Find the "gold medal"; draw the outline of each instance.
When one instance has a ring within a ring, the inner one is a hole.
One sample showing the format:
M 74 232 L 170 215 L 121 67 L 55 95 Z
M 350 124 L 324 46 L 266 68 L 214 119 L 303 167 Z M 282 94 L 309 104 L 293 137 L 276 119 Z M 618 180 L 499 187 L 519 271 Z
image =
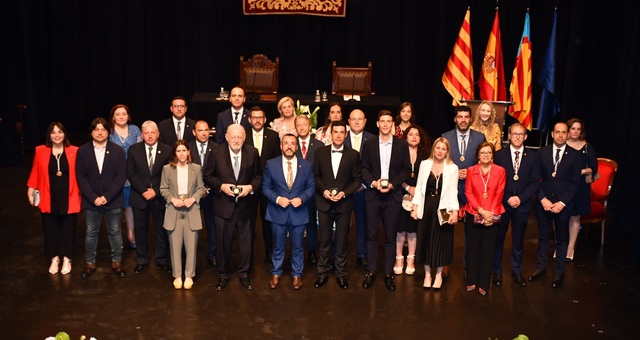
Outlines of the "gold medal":
M 514 182 L 515 181 L 518 181 L 519 179 L 519 177 L 516 173 L 513 177 Z
M 485 191 L 482 195 L 483 199 L 485 199 L 489 196 L 488 195 Z
M 461 155 L 460 157 L 460 161 L 464 162 L 465 160 L 465 159 L 464 155 Z
M 552 175 L 551 173 L 552 177 L 556 177 L 556 171 L 554 171 L 553 173 L 552 171 Z
M 179 199 L 184 201 L 186 197 L 184 196 L 186 195 L 181 195 L 180 194 Z
M 61 171 L 57 171 L 56 174 L 56 176 L 61 177 L 62 176 L 62 172 Z
M 414 178 L 415 176 L 414 172 L 411 173 L 411 178 Z
M 438 195 L 438 190 L 436 189 L 433 195 L 434 196 Z

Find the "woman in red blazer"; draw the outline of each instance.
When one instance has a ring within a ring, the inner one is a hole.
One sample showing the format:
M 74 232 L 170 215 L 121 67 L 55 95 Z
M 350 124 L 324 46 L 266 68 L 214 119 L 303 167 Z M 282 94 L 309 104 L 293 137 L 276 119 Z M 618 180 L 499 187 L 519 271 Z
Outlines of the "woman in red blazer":
M 479 144 L 476 154 L 479 163 L 468 168 L 465 186 L 465 195 L 467 199 L 467 203 L 464 208 L 466 215 L 465 228 L 466 244 L 465 259 L 467 276 L 466 281 L 466 287 L 467 291 L 475 290 L 476 286 L 481 295 L 486 295 L 490 284 L 493 254 L 499 227 L 499 220 L 501 215 L 505 210 L 502 202 L 506 180 L 506 173 L 505 169 L 493 163 L 495 152 L 493 145 L 486 141 Z
M 70 145 L 63 125 L 58 122 L 52 122 L 48 129 L 45 144 L 36 147 L 32 169 L 27 183 L 28 189 L 27 193 L 30 205 L 39 207 L 42 215 L 45 245 L 45 255 L 52 260 L 48 272 L 54 274 L 58 273 L 60 265 L 60 256 L 63 260 L 61 274 L 68 274 L 71 270 L 71 262 L 73 258 L 76 225 L 81 202 L 80 191 L 77 184 L 75 166 L 78 147 Z

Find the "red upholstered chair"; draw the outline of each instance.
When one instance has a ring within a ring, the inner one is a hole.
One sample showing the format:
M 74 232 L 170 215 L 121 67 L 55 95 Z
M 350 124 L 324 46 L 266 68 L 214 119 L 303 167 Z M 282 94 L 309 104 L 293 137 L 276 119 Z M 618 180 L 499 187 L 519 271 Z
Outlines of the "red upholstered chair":
M 618 169 L 618 165 L 616 161 L 605 158 L 598 158 L 598 173 L 601 177 L 591 184 L 591 214 L 581 216 L 581 223 L 586 225 L 588 224 L 601 223 L 601 245 L 604 245 L 605 219 L 610 192 L 614 178 Z

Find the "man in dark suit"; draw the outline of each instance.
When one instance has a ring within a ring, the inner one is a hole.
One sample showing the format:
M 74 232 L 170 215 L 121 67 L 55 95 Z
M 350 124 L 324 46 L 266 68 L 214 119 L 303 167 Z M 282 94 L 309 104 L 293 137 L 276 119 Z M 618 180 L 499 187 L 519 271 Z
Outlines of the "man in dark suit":
M 148 242 L 147 235 L 150 215 L 152 216 L 156 238 L 156 264 L 161 270 L 171 273 L 171 268 L 167 260 L 168 248 L 168 236 L 164 227 L 165 201 L 160 192 L 160 184 L 163 166 L 169 162 L 172 151 L 171 147 L 158 141 L 159 133 L 156 123 L 152 121 L 145 121 L 141 127 L 143 142 L 132 145 L 129 150 L 129 155 L 127 159 L 127 176 L 131 184 L 130 200 L 133 210 L 134 219 L 137 263 L 133 273 L 139 273 L 146 269 L 149 261 L 148 252 Z
M 250 111 L 242 107 L 246 99 L 245 94 L 243 89 L 239 87 L 234 87 L 231 91 L 229 100 L 231 104 L 230 108 L 218 113 L 217 116 L 215 140 L 217 144 L 221 144 L 225 141 L 226 129 L 232 124 L 239 124 L 248 129 L 252 128 L 249 122 Z
M 494 163 L 504 168 L 507 175 L 503 200 L 503 204 L 506 210 L 502 215 L 497 238 L 493 262 L 493 286 L 502 286 L 502 265 L 504 242 L 511 221 L 511 230 L 512 248 L 510 261 L 511 265 L 512 278 L 515 283 L 523 287 L 528 285 L 521 275 L 525 233 L 534 193 L 538 190 L 540 182 L 540 167 L 536 152 L 524 148 L 524 142 L 527 138 L 527 130 L 521 123 L 515 123 L 509 127 L 509 134 L 510 146 L 497 151 L 494 159 Z
M 251 127 L 246 132 L 247 136 L 246 144 L 255 147 L 258 151 L 259 155 L 261 172 L 264 173 L 267 161 L 277 156 L 281 155 L 280 145 L 280 141 L 278 133 L 270 129 L 265 128 L 266 118 L 264 110 L 258 106 L 250 108 L 250 119 Z M 258 190 L 257 194 L 260 202 L 260 211 L 263 239 L 265 250 L 265 262 L 270 262 L 273 249 L 273 241 L 271 223 L 265 217 L 268 201 Z M 257 211 L 255 216 L 253 216 L 252 227 L 253 240 L 255 240 L 255 228 L 257 217 Z
M 201 165 L 203 174 L 208 159 L 211 155 L 212 151 L 219 145 L 210 140 L 210 129 L 208 123 L 203 120 L 199 120 L 195 124 L 192 132 L 196 140 L 189 142 L 191 156 L 194 163 Z M 203 213 L 205 227 L 207 232 L 207 245 L 206 260 L 209 267 L 217 267 L 216 250 L 216 231 L 213 210 L 213 202 L 209 187 L 205 185 L 206 194 L 200 198 L 200 209 Z
M 126 157 L 123 149 L 108 140 L 109 134 L 109 127 L 107 121 L 102 118 L 95 118 L 91 124 L 91 133 L 92 141 L 80 147 L 77 154 L 76 171 L 76 177 L 82 196 L 82 207 L 85 213 L 86 223 L 85 249 L 86 253 L 86 266 L 81 275 L 83 279 L 89 278 L 96 270 L 96 259 L 98 238 L 101 218 L 104 217 L 111 249 L 112 270 L 120 279 L 127 276 L 121 264 L 123 246 L 120 221 L 124 197 L 122 189 L 126 179 Z
M 363 183 L 356 193 L 353 195 L 354 203 L 354 210 L 356 227 L 357 243 L 357 264 L 366 268 L 366 232 L 367 228 L 366 221 L 365 196 L 366 192 L 366 184 Z M 359 152 L 364 144 L 370 138 L 375 136 L 371 133 L 364 130 L 366 123 L 366 118 L 364 113 L 361 109 L 356 109 L 351 112 L 348 120 L 350 129 L 345 139 L 345 145 Z
M 331 127 L 331 136 L 332 144 L 320 148 L 316 153 L 313 167 L 314 171 L 317 190 L 316 199 L 320 224 L 319 230 L 320 248 L 318 266 L 319 277 L 314 284 L 317 289 L 326 284 L 331 266 L 329 262 L 330 254 L 334 237 L 333 227 L 335 223 L 335 236 L 336 250 L 335 261 L 336 279 L 339 286 L 344 289 L 348 288 L 347 273 L 347 253 L 348 237 L 352 211 L 354 203 L 352 196 L 362 185 L 362 178 L 360 156 L 358 152 L 344 145 L 346 134 L 346 124 L 342 121 L 333 121 Z
M 177 140 L 183 139 L 189 142 L 194 141 L 194 135 L 190 132 L 195 126 L 195 120 L 185 117 L 187 110 L 186 99 L 180 95 L 173 98 L 170 108 L 173 117 L 162 121 L 158 124 L 159 134 L 160 132 L 159 142 L 167 145 L 173 148 Z
M 205 184 L 209 186 L 213 195 L 214 215 L 217 234 L 217 257 L 219 278 L 215 287 L 218 291 L 225 288 L 231 274 L 232 239 L 235 230 L 240 252 L 240 257 L 238 273 L 242 285 L 249 290 L 253 289 L 253 285 L 249 277 L 250 271 L 252 250 L 251 219 L 255 215 L 258 201 L 255 192 L 260 189 L 262 177 L 257 149 L 244 144 L 246 137 L 246 131 L 241 125 L 233 124 L 227 129 L 226 138 L 227 142 L 219 146 L 207 161 L 204 177 Z
M 367 214 L 367 273 L 362 285 L 365 289 L 371 287 L 375 280 L 375 273 L 377 262 L 379 225 L 382 220 L 385 237 L 384 247 L 385 251 L 385 259 L 384 268 L 386 288 L 391 291 L 395 291 L 395 283 L 393 273 L 393 267 L 395 260 L 396 236 L 396 230 L 399 220 L 403 192 L 402 185 L 410 176 L 410 156 L 407 142 L 398 138 L 393 135 L 393 114 L 387 110 L 381 110 L 378 115 L 377 125 L 379 129 L 379 136 L 370 138 L 362 149 L 362 172 L 363 180 L 369 187 L 365 195 Z
M 314 163 L 314 158 L 316 151 L 324 145 L 321 141 L 317 140 L 314 135 L 311 134 L 311 127 L 309 117 L 303 114 L 304 115 L 298 115 L 295 119 L 295 127 L 298 134 L 298 149 L 296 152 L 296 156 L 305 160 L 312 164 Z M 313 265 L 317 264 L 316 249 L 317 251 L 318 235 L 317 210 L 315 199 L 308 203 L 309 221 L 306 226 L 307 236 L 307 254 L 308 262 Z
M 537 268 L 535 272 L 529 277 L 529 281 L 534 281 L 545 275 L 548 261 L 548 254 L 551 240 L 555 237 L 556 257 L 555 276 L 552 282 L 552 289 L 562 286 L 569 235 L 569 221 L 573 207 L 573 197 L 579 186 L 581 168 L 579 151 L 567 146 L 568 126 L 563 121 L 555 124 L 552 134 L 553 144 L 541 148 L 538 153 L 541 169 L 541 183 L 536 198 L 539 204 L 536 211 L 539 225 L 539 234 Z
M 291 250 L 291 259 L 293 283 L 293 287 L 296 291 L 302 287 L 302 273 L 304 266 L 304 258 L 303 241 L 304 225 L 308 222 L 307 203 L 314 199 L 315 183 L 311 164 L 296 156 L 297 142 L 296 137 L 291 134 L 285 134 L 282 139 L 281 144 L 282 156 L 268 160 L 264 175 L 262 191 L 268 202 L 265 218 L 272 223 L 272 227 L 274 243 L 272 259 L 273 267 L 271 272 L 272 276 L 269 283 L 270 288 L 275 289 L 279 283 L 282 272 L 287 236 L 289 235 Z

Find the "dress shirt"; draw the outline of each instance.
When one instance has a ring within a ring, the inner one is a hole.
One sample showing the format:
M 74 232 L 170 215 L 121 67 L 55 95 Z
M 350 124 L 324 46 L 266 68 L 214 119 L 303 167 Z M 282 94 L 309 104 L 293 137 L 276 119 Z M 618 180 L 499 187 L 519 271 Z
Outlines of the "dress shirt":
M 99 173 L 103 172 L 102 171 L 105 156 L 106 146 L 106 142 L 104 145 L 100 146 L 93 142 L 94 150 L 94 152 L 96 159 L 98 167 Z
M 311 135 L 309 134 L 306 139 L 301 139 L 303 138 L 298 137 L 300 147 L 301 145 L 302 147 L 302 141 L 304 141 L 306 145 L 306 151 L 308 154 L 309 148 L 310 137 Z M 305 159 L 307 158 L 307 154 L 305 153 L 303 153 L 303 158 Z
M 240 151 L 236 154 L 230 147 L 229 149 L 230 153 L 230 157 L 232 168 L 232 170 L 235 163 L 235 157 L 238 156 L 238 167 L 241 168 L 242 152 L 240 148 Z
M 353 149 L 359 152 L 362 146 L 363 138 L 363 130 L 359 134 L 355 134 L 352 130 L 349 134 L 351 139 L 351 144 L 353 147 Z M 356 136 L 358 140 L 356 142 Z
M 553 149 L 552 161 L 554 165 L 556 164 L 555 161 L 556 154 L 558 149 L 562 150 L 561 151 L 559 154 L 558 164 L 561 163 L 566 147 L 566 143 L 559 147 L 554 144 Z
M 332 152 L 331 153 L 332 171 L 333 169 L 334 178 L 336 178 L 341 159 L 343 154 L 344 146 L 343 144 L 339 149 L 335 149 L 333 145 L 331 147 Z
M 252 130 L 253 139 L 253 143 L 254 147 L 258 150 L 259 154 L 260 157 L 261 155 L 262 147 L 264 136 L 264 128 L 259 131 Z
M 173 123 L 174 127 L 174 131 L 176 132 L 176 137 L 177 135 L 178 139 L 183 139 L 185 128 L 186 118 L 185 120 L 183 116 L 183 119 L 179 120 L 174 117 L 176 116 L 172 116 Z M 177 130 L 178 132 L 177 126 L 178 128 L 178 122 L 180 122 L 180 134 L 178 137 Z
M 149 147 L 152 147 L 151 153 L 152 155 L 152 164 L 155 164 L 155 158 L 157 150 L 158 143 L 157 142 L 152 145 L 149 145 L 145 143 L 145 154 L 148 161 Z
M 379 138 L 380 148 L 379 146 L 380 152 L 381 178 L 385 179 L 389 179 L 389 174 L 390 160 L 392 151 L 393 137 L 391 137 L 387 142 L 383 142 L 381 138 Z
M 288 170 L 288 162 L 291 162 L 292 174 L 292 179 L 293 177 L 292 185 L 295 180 L 297 172 L 297 157 L 294 156 L 291 160 L 289 160 L 285 157 L 283 155 L 282 160 L 282 165 L 285 182 L 286 183 L 287 182 Z M 279 199 L 279 198 L 284 196 L 277 196 L 275 200 L 276 205 Z
M 468 146 L 470 133 L 468 128 L 465 133 L 463 133 L 457 129 L 456 130 L 456 137 L 458 142 L 458 146 L 460 153 L 460 155 L 466 157 L 466 151 L 468 150 L 463 150 L 462 140 L 461 136 L 465 135 L 464 143 L 465 141 L 465 148 Z
M 201 165 L 204 165 L 204 159 L 206 154 L 207 148 L 207 143 L 202 143 L 198 141 L 196 141 L 198 150 L 197 151 L 200 156 L 200 159 Z

